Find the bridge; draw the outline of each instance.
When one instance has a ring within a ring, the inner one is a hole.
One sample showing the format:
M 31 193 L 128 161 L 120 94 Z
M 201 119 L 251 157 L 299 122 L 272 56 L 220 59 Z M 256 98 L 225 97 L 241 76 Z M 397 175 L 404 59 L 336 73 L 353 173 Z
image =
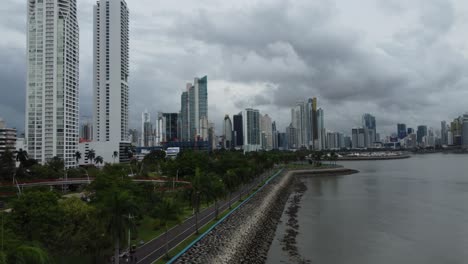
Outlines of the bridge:
M 76 178 L 62 179 L 64 178 L 56 179 L 42 179 L 27 181 L 22 181 L 22 182 L 15 180 L 15 183 L 0 183 L 0 187 L 14 187 L 18 188 L 18 191 L 21 192 L 21 189 L 25 187 L 51 186 L 79 185 L 84 184 L 90 184 L 96 178 L 91 178 L 85 177 L 87 178 Z M 147 178 L 143 179 L 139 178 L 132 179 L 133 182 L 142 183 L 152 183 L 161 185 L 164 184 L 172 184 L 174 187 L 166 189 L 178 189 L 181 187 L 175 187 L 176 184 L 181 184 L 185 185 L 181 188 L 191 188 L 191 182 L 179 180 L 172 180 L 164 178 L 159 178 L 151 179 Z

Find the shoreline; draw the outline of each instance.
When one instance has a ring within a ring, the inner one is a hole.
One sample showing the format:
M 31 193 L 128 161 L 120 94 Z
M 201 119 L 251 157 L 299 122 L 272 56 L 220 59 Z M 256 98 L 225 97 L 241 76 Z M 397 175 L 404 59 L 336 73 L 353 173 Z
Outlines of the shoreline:
M 338 161 L 354 161 L 373 160 L 391 160 L 406 159 L 411 157 L 411 155 L 401 155 L 397 156 L 378 156 L 374 157 L 370 156 L 366 157 L 341 157 L 336 160 Z
M 185 251 L 174 263 L 266 263 L 268 252 L 275 235 L 278 224 L 287 204 L 289 197 L 294 193 L 295 183 L 299 177 L 294 176 L 316 175 L 333 177 L 357 173 L 359 171 L 343 168 L 334 168 L 330 169 L 301 169 L 297 170 L 291 169 L 286 170 L 266 184 L 241 207 L 221 222 L 190 248 Z

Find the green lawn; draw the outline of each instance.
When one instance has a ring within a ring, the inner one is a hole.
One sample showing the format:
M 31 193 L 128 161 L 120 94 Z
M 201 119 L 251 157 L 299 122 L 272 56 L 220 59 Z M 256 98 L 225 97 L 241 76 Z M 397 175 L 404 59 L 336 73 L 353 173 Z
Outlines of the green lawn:
M 145 243 L 155 238 L 164 233 L 164 227 L 160 227 L 157 219 L 152 218 L 146 215 L 140 222 L 140 224 L 137 228 L 138 235 L 136 239 L 132 239 L 131 244 L 138 244 L 142 239 Z M 192 216 L 192 208 L 188 206 L 184 206 L 181 220 L 184 221 L 188 218 Z M 173 221 L 169 222 L 168 229 L 170 229 L 180 223 Z M 201 206 L 201 210 L 207 207 L 209 205 L 203 204 Z

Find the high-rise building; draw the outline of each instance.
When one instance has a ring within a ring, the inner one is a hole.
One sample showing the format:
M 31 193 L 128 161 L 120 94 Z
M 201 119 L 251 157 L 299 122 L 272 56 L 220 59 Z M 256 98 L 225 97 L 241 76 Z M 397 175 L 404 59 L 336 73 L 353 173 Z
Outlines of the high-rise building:
M 352 131 L 352 148 L 356 149 L 357 148 L 366 148 L 367 146 L 366 141 L 366 137 L 365 135 L 367 130 L 364 128 L 353 128 Z
M 412 128 L 407 128 L 407 135 L 414 134 L 414 129 Z
M 232 123 L 230 118 L 229 115 L 225 115 L 223 128 L 224 140 L 224 148 L 227 149 L 231 149 L 233 146 L 233 134 Z
M 243 118 L 242 113 L 240 113 L 238 114 L 233 116 L 233 126 L 234 124 L 233 133 L 233 139 L 235 143 L 235 147 L 240 148 L 242 148 L 244 140 L 243 133 Z
M 277 149 L 279 148 L 278 141 L 278 133 L 276 125 L 276 123 L 274 120 L 272 123 L 272 147 L 273 149 Z
M 83 141 L 92 141 L 93 137 L 93 124 L 90 122 L 85 122 L 87 123 L 83 123 L 80 127 L 80 142 Z
M 288 148 L 288 146 L 287 133 L 283 132 L 278 132 L 278 149 L 283 150 L 287 150 Z
M 129 132 L 129 141 L 130 141 L 132 145 L 137 146 L 139 141 L 138 130 L 136 129 L 130 129 Z
M 193 85 L 189 83 L 186 86 L 186 91 L 181 94 L 181 124 L 180 133 L 183 141 L 197 141 L 201 140 L 205 141 L 208 140 L 208 131 L 209 127 L 208 118 L 208 99 L 207 76 L 200 78 L 195 78 Z
M 273 148 L 272 137 L 273 132 L 272 131 L 272 121 L 268 114 L 264 114 L 266 115 L 261 115 L 260 119 L 260 129 L 264 139 L 264 141 L 262 141 L 262 148 L 265 150 L 270 150 Z
M 372 145 L 372 143 L 376 141 L 376 137 L 375 139 L 377 133 L 376 130 L 376 120 L 374 116 L 368 113 L 365 113 L 362 117 L 362 125 L 364 129 L 370 130 L 373 132 L 370 132 L 366 133 L 366 142 L 370 142 L 370 145 Z M 368 135 L 373 135 L 373 138 L 367 138 Z M 367 147 L 371 147 L 369 145 L 369 143 Z
M 315 97 L 313 98 L 312 99 L 312 131 L 313 144 L 315 149 L 322 149 L 318 147 L 320 146 L 319 139 L 319 126 L 318 122 L 319 122 L 317 111 L 317 98 Z
M 447 125 L 446 121 L 441 121 L 441 141 L 442 145 L 447 145 L 448 143 L 448 137 L 447 133 L 448 129 L 447 130 Z
M 291 123 L 286 129 L 286 133 L 287 149 L 292 150 L 297 148 L 297 130 Z
M 317 129 L 318 135 L 317 133 L 318 150 L 321 150 L 325 148 L 326 146 L 326 130 L 324 124 L 324 112 L 322 108 L 318 108 L 316 112 L 317 118 Z
M 74 155 L 77 150 L 79 137 L 79 32 L 77 18 L 76 0 L 28 0 L 27 25 L 27 56 L 28 60 L 27 75 L 26 112 L 25 123 L 25 136 L 27 140 L 29 157 L 37 160 L 42 163 L 56 156 L 63 159 L 66 167 L 73 167 L 76 163 Z
M 243 148 L 244 152 L 257 151 L 261 149 L 261 145 L 260 122 L 260 115 L 259 110 L 248 108 L 243 111 L 243 126 L 244 134 L 243 132 L 244 141 Z
M 464 148 L 467 148 L 468 146 L 468 113 L 467 113 L 463 115 L 462 136 L 462 144 Z
M 292 126 L 296 129 L 297 136 L 296 134 L 297 147 L 296 145 L 297 148 L 304 147 L 305 145 L 305 119 L 306 121 L 305 114 L 305 110 L 304 103 L 302 102 L 298 102 L 295 107 L 294 106 L 291 110 L 291 122 Z
M 7 128 L 3 120 L 1 118 L 0 121 L 0 156 L 1 156 L 7 151 L 14 152 L 16 148 L 17 135 L 16 130 L 17 129 L 11 128 Z
M 328 132 L 327 135 L 327 143 L 328 141 L 327 149 L 336 150 L 341 148 L 344 147 L 344 135 L 338 132 Z
M 407 135 L 407 133 L 406 124 L 397 124 L 397 134 L 399 139 L 402 139 L 406 137 Z
M 180 137 L 182 141 L 189 141 L 190 138 L 189 133 L 189 103 L 188 92 L 193 84 L 189 83 L 186 86 L 186 91 L 183 92 L 181 96 L 181 102 L 180 119 L 179 124 L 180 122 L 179 129 L 180 133 L 179 137 Z
M 423 138 L 427 136 L 427 126 L 421 125 L 417 127 L 417 142 L 418 144 L 422 144 L 424 142 Z
M 153 146 L 153 137 L 153 126 L 152 126 L 150 113 L 146 110 L 142 113 L 141 128 L 141 141 L 140 146 L 143 147 L 148 147 Z
M 156 122 L 155 137 L 155 145 L 159 146 L 164 143 L 170 142 L 174 142 L 178 141 L 178 126 L 181 122 L 178 122 L 179 113 L 163 113 L 158 113 L 158 118 Z
M 128 140 L 129 90 L 128 80 L 129 76 L 129 12 L 125 0 L 98 0 L 94 8 L 94 60 L 93 64 L 94 78 L 94 140 L 100 142 L 119 142 Z

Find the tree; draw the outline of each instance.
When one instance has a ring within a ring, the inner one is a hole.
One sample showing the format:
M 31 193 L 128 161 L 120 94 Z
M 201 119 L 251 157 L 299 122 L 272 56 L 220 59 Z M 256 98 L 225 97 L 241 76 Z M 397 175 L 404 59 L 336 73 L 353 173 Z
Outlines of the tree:
M 59 157 L 57 156 L 55 156 L 47 162 L 47 165 L 56 172 L 58 172 L 63 171 L 64 167 L 64 161 Z
M 237 176 L 235 172 L 232 170 L 228 170 L 224 175 L 223 179 L 224 185 L 227 190 L 229 193 L 229 209 L 231 209 L 232 192 L 233 193 L 237 189 L 239 185 L 239 181 Z
M 25 164 L 29 158 L 28 155 L 27 151 L 24 150 L 20 148 L 18 152 L 17 151 L 16 161 L 19 161 L 20 162 L 20 166 L 25 166 Z
M 159 219 L 162 226 L 164 226 L 165 232 L 165 244 L 166 258 L 170 259 L 168 254 L 169 250 L 168 237 L 168 227 L 170 222 L 173 221 L 180 222 L 180 216 L 182 213 L 180 205 L 177 204 L 174 199 L 164 198 L 158 205 L 153 213 L 153 216 Z
M 82 155 L 80 151 L 76 151 L 74 154 L 74 156 L 76 160 L 77 166 L 79 163 L 79 161 L 82 157 Z
M 208 195 L 210 200 L 214 200 L 215 204 L 215 218 L 218 219 L 219 210 L 218 205 L 218 200 L 225 195 L 225 186 L 221 178 L 217 175 L 213 173 L 208 174 L 208 179 L 206 192 Z
M 112 157 L 114 161 L 115 164 L 115 159 L 119 157 L 119 152 L 118 151 L 114 151 L 112 155 Z
M 10 181 L 13 179 L 15 172 L 15 161 L 14 154 L 7 149 L 0 157 L 0 180 L 3 181 Z
M 98 216 L 98 212 L 95 207 L 92 206 L 76 197 L 70 198 L 59 200 L 59 205 L 63 214 L 63 218 L 57 237 L 59 248 L 55 249 L 62 255 L 67 256 L 80 256 L 88 254 L 91 252 L 97 255 L 103 249 L 101 248 L 110 246 L 105 236 L 102 236 L 105 232 L 104 226 Z
M 96 156 L 95 150 L 94 149 L 90 149 L 90 151 L 89 149 L 85 156 L 92 164 Z
M 104 160 L 103 162 L 103 157 L 101 156 L 97 156 L 94 160 L 95 163 L 98 164 L 103 164 Z
M 90 190 L 94 192 L 94 197 L 91 198 L 95 203 L 98 209 L 100 218 L 106 225 L 106 229 L 112 240 L 114 245 L 114 257 L 117 264 L 119 259 L 120 245 L 121 241 L 124 241 L 127 236 L 128 229 L 134 227 L 133 218 L 139 214 L 139 204 L 136 200 L 136 196 L 133 194 L 131 189 L 135 185 L 127 177 L 123 177 L 120 175 L 113 175 L 105 171 L 98 175 L 91 185 L 89 186 Z
M 58 228 L 61 224 L 63 215 L 58 204 L 58 195 L 52 192 L 47 192 L 33 191 L 23 193 L 20 197 L 12 202 L 12 211 L 10 217 L 12 225 L 12 228 L 15 234 L 27 241 L 38 241 L 50 248 L 55 248 L 57 242 L 56 237 Z

